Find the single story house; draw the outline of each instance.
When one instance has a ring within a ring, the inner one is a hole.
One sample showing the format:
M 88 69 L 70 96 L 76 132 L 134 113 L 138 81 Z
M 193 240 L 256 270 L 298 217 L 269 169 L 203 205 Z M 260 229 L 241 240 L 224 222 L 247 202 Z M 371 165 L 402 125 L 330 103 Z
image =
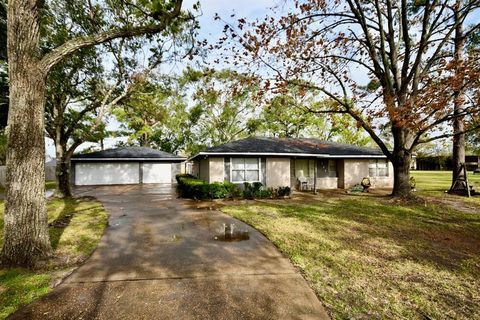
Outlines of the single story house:
M 364 177 L 369 177 L 373 188 L 393 188 L 393 167 L 380 150 L 352 145 L 330 142 L 309 138 L 294 139 L 290 138 L 280 138 L 250 137 L 207 149 L 190 158 L 193 163 L 190 173 L 210 183 L 228 181 L 235 183 L 254 182 L 259 182 L 268 187 L 282 187 L 287 186 L 297 189 L 325 189 L 348 188 L 361 182 Z
M 181 163 L 187 159 L 170 153 L 144 147 L 120 147 L 122 148 L 111 149 L 83 154 L 77 154 L 71 157 L 72 177 L 72 183 L 75 185 L 101 185 L 124 184 L 161 183 L 174 183 L 176 174 L 181 173 Z

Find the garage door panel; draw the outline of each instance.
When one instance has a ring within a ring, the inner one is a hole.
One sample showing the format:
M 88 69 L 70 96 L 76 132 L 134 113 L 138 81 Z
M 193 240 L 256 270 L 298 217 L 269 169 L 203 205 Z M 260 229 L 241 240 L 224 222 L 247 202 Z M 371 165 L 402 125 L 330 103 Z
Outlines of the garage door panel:
M 134 184 L 139 183 L 139 162 L 134 162 L 132 163 L 77 163 L 75 167 L 75 185 L 100 185 L 123 184 Z
M 172 175 L 171 173 L 172 169 L 170 163 L 143 163 L 143 183 L 171 183 L 172 179 Z

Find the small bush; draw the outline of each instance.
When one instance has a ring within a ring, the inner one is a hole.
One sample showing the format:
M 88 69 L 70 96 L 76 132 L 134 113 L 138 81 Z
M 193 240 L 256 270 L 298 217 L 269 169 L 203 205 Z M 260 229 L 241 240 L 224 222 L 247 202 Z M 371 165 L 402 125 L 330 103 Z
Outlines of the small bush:
M 241 197 L 242 193 L 238 186 L 232 183 L 228 182 L 223 183 L 219 182 L 212 183 L 208 183 L 205 181 L 194 177 L 189 175 L 177 175 L 178 189 L 181 196 L 186 198 L 201 199 L 211 199 L 234 198 Z
M 187 198 L 206 199 L 207 188 L 205 186 L 206 182 L 189 175 L 177 175 L 176 177 L 178 185 L 178 190 L 181 196 Z
M 275 189 L 271 188 L 265 188 L 267 189 L 263 189 L 259 190 L 258 194 L 257 195 L 258 198 L 264 198 L 262 199 L 269 198 L 275 198 L 276 196 L 276 194 Z
M 277 191 L 277 196 L 280 197 L 290 196 L 291 194 L 291 188 L 287 186 L 283 187 L 279 187 L 276 191 Z
M 275 189 L 273 188 L 265 188 L 260 182 L 256 182 L 252 184 L 248 183 L 244 183 L 244 190 L 243 194 L 245 199 L 254 199 L 276 198 L 288 196 L 291 194 L 291 188 L 287 186 L 285 187 L 280 187 Z
M 245 182 L 244 185 L 243 193 L 243 197 L 247 199 L 253 199 L 254 197 L 254 192 L 253 187 L 251 183 Z
M 208 197 L 212 199 L 217 199 L 228 198 L 229 196 L 228 190 L 226 186 L 222 183 L 218 182 L 217 182 L 210 184 L 206 184 L 207 194 L 208 192 Z
M 224 185 L 228 193 L 228 198 L 236 199 L 239 198 L 243 198 L 243 193 L 239 186 L 233 183 L 229 182 L 224 182 Z
M 244 189 L 243 193 L 244 197 L 248 199 L 261 198 L 261 193 L 263 185 L 261 182 L 254 182 L 253 184 L 248 182 L 245 182 L 244 185 Z

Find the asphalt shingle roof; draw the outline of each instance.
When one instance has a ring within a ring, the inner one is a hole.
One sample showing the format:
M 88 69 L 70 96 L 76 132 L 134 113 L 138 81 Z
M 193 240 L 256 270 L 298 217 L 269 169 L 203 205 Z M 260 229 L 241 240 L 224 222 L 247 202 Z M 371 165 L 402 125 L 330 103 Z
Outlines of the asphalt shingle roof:
M 382 150 L 346 144 L 324 141 L 312 138 L 279 138 L 257 137 L 251 137 L 249 138 L 233 141 L 222 145 L 206 149 L 202 153 L 214 154 L 217 153 L 260 153 L 301 154 L 313 154 L 337 156 L 376 156 L 383 157 Z
M 185 158 L 166 152 L 145 147 L 119 147 L 121 148 L 109 149 L 90 153 L 73 155 L 71 159 L 118 159 L 141 159 L 139 158 L 148 159 L 163 159 L 182 160 Z

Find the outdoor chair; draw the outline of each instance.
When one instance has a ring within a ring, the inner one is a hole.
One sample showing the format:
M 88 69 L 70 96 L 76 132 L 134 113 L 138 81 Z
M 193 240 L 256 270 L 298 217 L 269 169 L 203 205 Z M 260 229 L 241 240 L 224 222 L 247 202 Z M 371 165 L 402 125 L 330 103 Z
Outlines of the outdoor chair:
M 313 188 L 313 179 L 307 178 L 303 176 L 297 178 L 300 184 L 300 189 L 301 191 L 306 190 L 312 190 Z

